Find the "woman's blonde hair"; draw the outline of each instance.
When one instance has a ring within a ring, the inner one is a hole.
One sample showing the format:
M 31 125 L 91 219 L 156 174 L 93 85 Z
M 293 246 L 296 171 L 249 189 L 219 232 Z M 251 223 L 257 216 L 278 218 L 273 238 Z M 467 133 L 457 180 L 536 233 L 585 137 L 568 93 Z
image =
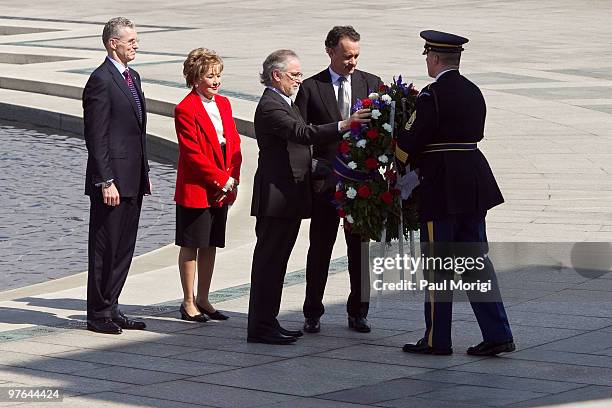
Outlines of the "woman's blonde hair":
M 223 69 L 223 62 L 220 56 L 215 51 L 200 47 L 193 50 L 189 53 L 183 64 L 183 75 L 185 78 L 187 87 L 192 87 L 201 80 L 201 79 L 206 73 L 210 67 L 218 65 L 221 72 Z

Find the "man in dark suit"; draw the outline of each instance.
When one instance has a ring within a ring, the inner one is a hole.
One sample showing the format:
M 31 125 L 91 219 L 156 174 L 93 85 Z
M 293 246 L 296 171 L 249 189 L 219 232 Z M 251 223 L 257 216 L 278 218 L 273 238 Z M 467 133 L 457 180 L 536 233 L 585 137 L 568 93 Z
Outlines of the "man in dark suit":
M 359 45 L 360 35 L 350 26 L 335 26 L 329 32 L 325 41 L 326 51 L 330 58 L 330 66 L 304 81 L 296 98 L 296 103 L 306 123 L 317 125 L 345 119 L 350 116 L 350 110 L 357 100 L 365 98 L 372 92 L 377 92 L 382 83 L 379 77 L 356 69 L 360 49 Z M 307 283 L 303 312 L 305 317 L 304 330 L 310 333 L 320 332 L 320 318 L 324 312 L 323 299 L 333 247 L 336 239 L 340 218 L 332 202 L 335 185 L 335 178 L 330 169 L 338 148 L 338 141 L 318 143 L 313 146 L 313 159 L 316 164 L 313 176 L 313 187 L 314 191 L 312 217 L 310 227 L 310 244 L 307 258 L 306 279 Z M 370 327 L 367 320 L 369 304 L 369 283 L 367 242 L 360 235 L 345 231 L 350 283 L 350 292 L 347 302 L 347 308 L 349 327 L 360 332 L 370 332 Z
M 303 333 L 298 330 L 288 330 L 281 327 L 277 319 L 280 307 L 283 283 L 288 261 L 299 231 L 301 219 L 310 217 L 312 209 L 311 184 L 311 145 L 315 143 L 331 142 L 341 140 L 341 133 L 349 128 L 351 121 L 368 122 L 369 111 L 359 111 L 345 120 L 314 126 L 307 125 L 290 98 L 296 93 L 301 83 L 302 75 L 300 61 L 292 50 L 278 50 L 269 55 L 264 62 L 261 81 L 266 87 L 256 109 L 254 123 L 259 152 L 258 165 L 254 180 L 251 214 L 257 217 L 256 226 L 257 243 L 253 254 L 248 322 L 248 342 L 275 344 L 289 344 Z
M 145 100 L 138 73 L 126 65 L 135 58 L 138 42 L 134 23 L 123 17 L 112 18 L 104 27 L 102 39 L 108 54 L 104 62 L 91 74 L 83 93 L 84 125 L 84 135 L 88 151 L 85 192 L 91 199 L 88 253 L 87 326 L 89 330 L 111 334 L 119 334 L 124 329 L 145 329 L 145 323 L 129 319 L 118 309 L 118 298 L 126 279 L 134 251 L 143 195 L 151 192 L 148 175 L 149 169 L 146 144 L 146 115 Z
M 414 156 L 419 173 L 419 213 L 421 224 L 421 238 L 424 256 L 435 259 L 465 255 L 481 263 L 460 275 L 462 282 L 491 282 L 490 290 L 481 292 L 477 290 L 466 291 L 485 341 L 466 350 L 469 355 L 493 355 L 514 350 L 513 337 L 498 287 L 493 266 L 487 255 L 488 249 L 485 222 L 486 211 L 504 201 L 487 160 L 476 145 L 484 136 L 486 109 L 485 101 L 479 88 L 459 73 L 460 56 L 467 39 L 456 35 L 428 30 L 420 34 L 426 40 L 425 51 L 428 75 L 436 80 L 423 89 L 417 97 L 415 114 L 398 136 L 397 158 L 405 162 L 409 155 Z M 449 269 L 438 268 L 423 270 L 428 283 L 437 282 L 448 284 L 447 289 L 427 290 L 425 294 L 425 313 L 426 329 L 424 337 L 415 344 L 406 344 L 402 351 L 421 354 L 451 354 L 452 291 L 448 289 L 456 274 L 464 271 Z

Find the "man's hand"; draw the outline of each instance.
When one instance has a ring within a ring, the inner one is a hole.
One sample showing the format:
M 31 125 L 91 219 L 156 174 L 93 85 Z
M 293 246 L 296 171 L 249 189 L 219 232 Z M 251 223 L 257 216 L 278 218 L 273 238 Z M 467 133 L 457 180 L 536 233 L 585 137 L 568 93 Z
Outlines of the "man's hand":
M 103 200 L 104 204 L 111 206 L 118 206 L 120 203 L 120 196 L 118 191 L 114 183 L 107 188 L 103 187 L 102 186 L 102 190 Z
M 355 112 L 347 119 L 340 122 L 340 129 L 342 133 L 350 129 L 350 125 L 352 122 L 365 123 L 370 123 L 371 111 L 370 109 L 360 109 Z

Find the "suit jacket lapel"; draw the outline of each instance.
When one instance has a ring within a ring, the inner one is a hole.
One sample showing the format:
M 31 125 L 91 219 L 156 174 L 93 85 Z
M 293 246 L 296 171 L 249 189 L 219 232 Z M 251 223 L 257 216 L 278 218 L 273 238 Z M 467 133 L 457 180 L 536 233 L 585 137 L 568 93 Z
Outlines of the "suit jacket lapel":
M 292 117 L 299 121 L 303 123 L 304 121 L 299 110 L 295 104 L 289 105 L 285 99 L 281 95 L 274 91 L 268 88 L 267 87 L 263 94 L 267 93 L 274 99 L 276 99 Z
M 321 97 L 323 106 L 324 106 L 333 120 L 341 120 L 341 116 L 338 107 L 337 98 L 335 94 L 333 85 L 331 81 L 331 75 L 328 69 L 321 72 L 321 81 L 316 81 L 319 93 Z
M 227 167 L 231 160 L 230 154 L 232 154 L 233 142 L 232 137 L 229 136 L 230 132 L 233 132 L 235 125 L 233 118 L 230 112 L 229 101 L 216 98 L 223 125 L 224 130 L 224 134 L 226 141 L 226 149 L 225 166 Z
M 146 100 L 143 92 L 141 86 L 140 78 L 139 77 L 137 81 L 135 75 L 132 75 L 132 76 L 134 80 L 133 82 L 139 96 L 142 108 L 142 114 L 143 120 L 142 119 L 143 128 L 146 122 Z M 132 72 L 134 71 L 129 71 Z
M 367 88 L 367 83 L 364 79 L 359 71 L 355 70 L 351 77 L 351 99 L 352 101 L 351 106 L 354 106 L 357 100 L 369 96 L 369 91 Z
M 208 114 L 204 108 L 203 103 L 198 93 L 194 89 L 191 94 L 191 99 L 195 109 L 195 117 L 196 121 L 202 130 L 206 135 L 209 142 L 212 145 L 213 151 L 219 163 L 225 163 L 215 128 Z
M 111 73 L 113 79 L 117 85 L 122 91 L 126 98 L 127 98 L 133 109 L 133 113 L 140 124 L 142 125 L 138 116 L 138 108 L 130 89 L 125 81 L 125 78 L 121 75 L 116 67 L 107 59 L 106 61 L 107 67 Z

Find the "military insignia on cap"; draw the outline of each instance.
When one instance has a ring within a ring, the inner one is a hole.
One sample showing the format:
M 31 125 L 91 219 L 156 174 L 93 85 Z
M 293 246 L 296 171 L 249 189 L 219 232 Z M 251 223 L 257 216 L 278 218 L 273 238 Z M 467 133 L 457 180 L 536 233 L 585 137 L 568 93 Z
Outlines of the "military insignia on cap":
M 416 118 L 416 109 L 411 115 L 405 126 L 405 130 L 410 130 L 410 129 Z
M 420 33 L 420 35 L 426 42 L 424 48 L 423 55 L 427 54 L 430 51 L 445 53 L 460 53 L 465 49 L 461 46 L 468 42 L 468 39 L 454 34 L 431 30 L 425 30 Z

